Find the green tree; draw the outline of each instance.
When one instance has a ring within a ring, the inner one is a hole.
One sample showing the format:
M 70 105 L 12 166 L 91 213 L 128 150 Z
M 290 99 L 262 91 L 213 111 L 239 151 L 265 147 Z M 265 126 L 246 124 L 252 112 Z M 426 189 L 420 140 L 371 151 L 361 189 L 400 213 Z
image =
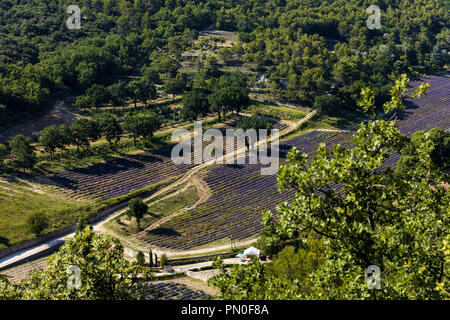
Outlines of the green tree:
M 76 120 L 70 127 L 71 141 L 77 148 L 78 153 L 81 146 L 88 150 L 90 146 L 90 142 L 98 140 L 101 136 L 101 130 L 97 122 L 95 121 L 83 118 Z
M 441 46 L 439 42 L 433 47 L 431 54 L 430 55 L 430 62 L 432 67 L 436 69 L 438 69 L 442 68 L 445 64 L 449 60 L 447 51 Z
M 176 58 L 169 55 L 165 55 L 157 54 L 157 58 L 151 62 L 151 68 L 159 73 L 168 75 L 170 77 L 175 77 L 180 66 L 180 65 Z
M 132 80 L 134 81 L 130 81 L 127 85 L 127 91 L 129 96 L 132 100 L 136 109 L 137 106 L 137 102 L 139 101 L 140 95 L 140 84 L 138 80 Z
M 151 100 L 157 98 L 158 94 L 155 85 L 146 81 L 141 79 L 141 80 L 137 82 L 135 90 L 135 94 L 137 95 L 137 99 L 143 103 L 145 107 L 146 109 L 148 100 Z
M 159 74 L 154 68 L 148 67 L 142 70 L 142 79 L 148 83 L 160 83 L 160 78 Z
M 428 139 L 433 143 L 433 149 L 430 155 L 432 162 L 442 170 L 445 170 L 450 167 L 450 133 L 438 128 L 433 128 L 426 132 L 423 130 L 416 131 L 411 135 L 411 139 L 402 150 L 402 155 L 394 171 L 407 177 L 408 176 L 409 168 L 416 165 L 419 161 L 419 157 L 417 149 Z
M 71 132 L 70 127 L 65 125 L 64 123 L 57 128 L 59 132 L 58 135 L 60 139 L 59 144 L 57 147 L 63 150 L 71 143 Z
M 149 266 L 152 267 L 153 267 L 153 253 L 151 249 L 149 252 Z
M 208 102 L 211 106 L 211 110 L 215 112 L 217 112 L 219 122 L 221 121 L 222 113 L 224 116 L 225 112 L 225 109 L 228 104 L 228 98 L 225 92 L 217 90 L 212 93 L 208 96 Z
M 342 103 L 338 97 L 331 95 L 321 95 L 315 97 L 314 100 L 313 108 L 316 110 L 319 115 L 324 115 L 322 114 L 328 115 L 332 114 L 340 109 L 342 105 Z
M 87 88 L 86 94 L 87 98 L 90 103 L 90 105 L 98 109 L 101 106 L 109 100 L 109 93 L 107 89 L 103 86 L 98 84 L 95 84 L 88 89 Z
M 161 256 L 160 263 L 160 267 L 163 268 L 164 268 L 167 262 L 167 258 L 166 254 L 164 254 Z
M 114 141 L 115 146 L 120 140 L 120 136 L 123 130 L 116 116 L 109 113 L 105 113 L 100 116 L 96 119 L 100 128 L 102 134 L 109 143 L 111 149 Z
M 3 169 L 3 159 L 9 154 L 9 150 L 8 149 L 4 144 L 0 144 L 0 170 Z
M 208 100 L 208 96 L 202 90 L 198 89 L 194 89 L 188 92 L 183 95 L 183 106 L 182 115 L 185 120 L 197 120 L 198 116 L 200 115 L 203 117 L 207 115 L 210 109 L 210 105 Z
M 213 111 L 218 112 L 219 122 L 221 118 L 221 112 L 224 116 L 229 111 L 234 111 L 239 112 L 243 106 L 249 102 L 248 91 L 246 87 L 246 78 L 240 73 L 233 73 L 231 77 L 221 76 L 218 82 L 214 83 L 212 93 L 208 98 L 210 104 Z
M 260 134 L 259 130 L 268 130 L 272 129 L 273 125 L 270 121 L 264 119 L 257 115 L 254 115 L 248 118 L 245 118 L 238 122 L 236 126 L 237 129 L 241 129 L 244 131 L 251 129 L 256 130 L 256 139 L 259 140 L 260 138 Z M 255 141 L 250 141 L 248 140 L 248 136 L 246 136 L 245 139 L 245 143 L 247 148 L 249 148 L 251 144 L 253 149 L 253 144 L 257 142 Z
M 136 259 L 136 263 L 141 266 L 143 266 L 145 263 L 145 257 L 143 252 L 141 251 L 140 250 L 137 254 Z
M 8 148 L 3 144 L 0 144 L 0 158 L 3 158 L 7 156 L 9 152 Z
M 205 74 L 206 78 L 217 77 L 221 74 L 220 73 L 218 61 L 216 57 L 214 56 L 208 55 L 210 56 L 207 56 L 205 63 L 203 67 L 202 72 Z
M 57 148 L 61 146 L 61 142 L 63 139 L 61 136 L 61 132 L 54 124 L 43 129 L 40 133 L 38 141 L 38 144 L 44 147 L 44 150 L 50 154 L 52 158 L 56 149 Z
M 114 107 L 117 106 L 124 108 L 126 102 L 129 96 L 128 88 L 126 83 L 124 81 L 120 81 L 111 85 L 107 88 L 110 101 L 110 102 Z
M 134 143 L 136 145 L 136 138 L 140 136 L 145 138 L 149 138 L 160 128 L 161 124 L 159 119 L 156 114 L 152 113 L 138 113 L 140 114 L 130 116 L 124 120 L 124 129 L 133 135 Z
M 71 144 L 75 145 L 77 147 L 77 151 L 79 152 L 81 147 L 89 148 L 89 140 L 87 131 L 84 125 L 78 120 L 77 120 L 69 127 L 71 135 Z
M 76 98 L 75 105 L 79 108 L 83 109 L 84 110 L 87 108 L 91 107 L 91 102 L 89 98 L 85 95 L 81 95 Z
M 133 198 L 128 202 L 129 210 L 130 214 L 136 219 L 137 226 L 140 231 L 140 226 L 140 222 L 144 215 L 145 214 L 147 213 L 148 207 L 140 198 Z
M 20 134 L 13 137 L 9 142 L 11 150 L 11 155 L 15 156 L 14 162 L 14 166 L 21 168 L 25 171 L 25 169 L 29 169 L 33 168 L 35 163 L 36 163 L 37 159 L 34 149 L 30 144 L 30 140 L 23 135 Z
M 165 93 L 170 94 L 172 94 L 172 101 L 174 100 L 174 96 L 177 94 L 182 94 L 186 86 L 185 79 L 181 76 L 177 76 L 176 78 L 167 80 L 165 84 L 164 89 Z

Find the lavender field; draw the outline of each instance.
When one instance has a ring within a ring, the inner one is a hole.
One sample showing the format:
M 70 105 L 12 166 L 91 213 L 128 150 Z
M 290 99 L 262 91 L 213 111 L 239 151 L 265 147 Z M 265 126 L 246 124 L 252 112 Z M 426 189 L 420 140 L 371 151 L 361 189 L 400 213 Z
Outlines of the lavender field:
M 204 245 L 210 242 L 225 238 L 231 238 L 235 240 L 241 240 L 258 234 L 262 227 L 260 220 L 261 212 L 265 210 L 274 210 L 277 204 L 284 201 L 291 201 L 294 197 L 294 193 L 288 191 L 281 194 L 277 191 L 276 182 L 276 176 L 260 176 L 260 165 L 221 165 L 214 168 L 205 179 L 213 194 L 207 201 L 196 208 L 177 217 L 165 223 L 159 228 L 140 233 L 141 239 L 152 245 L 179 250 L 185 250 Z M 400 113 L 398 127 L 402 133 L 409 135 L 418 130 L 427 130 L 434 127 L 445 129 L 450 128 L 450 76 L 429 76 L 424 80 L 432 85 L 427 96 L 407 103 L 408 108 Z M 311 132 L 284 142 L 280 147 L 280 155 L 284 157 L 291 147 L 296 147 L 306 153 L 313 155 L 319 143 L 324 142 L 328 146 L 340 144 L 346 147 L 352 147 L 352 133 L 353 132 Z M 384 165 L 392 167 L 399 160 L 400 154 L 392 154 Z M 413 82 L 412 87 L 416 86 L 420 82 Z
M 214 241 L 226 238 L 240 240 L 257 235 L 261 231 L 260 215 L 263 210 L 275 210 L 276 204 L 293 199 L 293 192 L 279 193 L 276 187 L 276 176 L 260 176 L 260 165 L 218 165 L 211 170 L 205 180 L 212 192 L 212 196 L 196 208 L 180 215 L 162 224 L 159 228 L 141 232 L 138 237 L 149 244 L 170 249 L 185 250 L 204 245 Z M 148 185 L 185 173 L 196 165 L 174 165 L 170 158 L 170 146 L 155 152 L 130 156 L 91 166 L 87 168 L 64 172 L 46 177 L 48 181 L 68 190 L 77 196 L 92 198 L 99 201 L 123 195 Z M 431 84 L 428 95 L 415 100 L 406 102 L 407 108 L 399 113 L 398 127 L 402 133 L 409 135 L 418 130 L 427 130 L 434 127 L 445 129 L 450 128 L 450 100 L 449 96 L 450 78 L 448 73 L 442 76 L 429 76 L 422 80 Z M 324 142 L 328 146 L 339 144 L 351 148 L 353 131 L 343 132 L 324 132 L 314 131 L 286 141 L 280 145 L 280 157 L 284 158 L 293 146 L 308 154 L 313 155 L 319 143 Z M 393 154 L 386 162 L 386 166 L 394 166 L 401 155 Z M 414 87 L 422 82 L 415 81 L 410 84 Z M 278 128 L 283 129 L 281 125 L 277 123 Z
M 174 145 L 168 145 L 157 150 L 136 155 L 126 156 L 90 166 L 86 168 L 75 169 L 41 177 L 42 181 L 49 184 L 55 185 L 65 190 L 72 196 L 79 198 L 88 198 L 97 201 L 105 200 L 127 194 L 133 191 L 165 180 L 185 173 L 196 165 L 194 164 L 187 164 L 175 165 L 171 159 L 171 151 Z M 284 123 L 278 122 L 273 125 L 275 129 L 283 130 L 287 126 Z M 226 147 L 226 142 L 224 138 L 223 150 L 225 154 L 229 152 Z M 211 142 L 203 141 L 203 149 Z M 192 156 L 197 153 L 202 150 L 195 150 Z M 227 127 L 232 128 L 235 123 L 233 123 Z M 223 132 L 226 128 L 221 129 Z

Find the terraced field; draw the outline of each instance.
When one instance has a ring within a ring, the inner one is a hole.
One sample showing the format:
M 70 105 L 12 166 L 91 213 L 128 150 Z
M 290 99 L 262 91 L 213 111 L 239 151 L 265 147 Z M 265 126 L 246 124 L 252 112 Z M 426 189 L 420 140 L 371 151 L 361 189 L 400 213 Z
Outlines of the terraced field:
M 204 180 L 212 191 L 212 195 L 207 201 L 196 208 L 180 215 L 165 223 L 159 228 L 142 232 L 139 239 L 155 246 L 179 250 L 185 250 L 204 245 L 210 242 L 225 238 L 231 238 L 235 240 L 242 240 L 259 233 L 262 227 L 260 220 L 261 212 L 265 210 L 274 210 L 279 203 L 293 199 L 293 192 L 279 193 L 276 187 L 276 175 L 264 176 L 260 174 L 261 165 L 219 165 L 214 167 Z M 351 146 L 351 133 L 319 132 L 312 132 L 305 135 L 289 141 L 290 144 L 283 144 L 281 154 L 286 153 L 293 146 L 297 146 L 301 141 L 300 149 L 307 153 L 312 153 L 318 143 L 326 141 L 329 146 L 338 143 Z
M 144 187 L 184 173 L 194 165 L 175 165 L 170 158 L 170 149 L 166 148 L 166 150 L 160 150 L 152 153 L 148 152 L 141 154 L 128 156 L 93 165 L 85 168 L 62 172 L 41 178 L 44 183 L 53 184 L 64 189 L 77 198 L 89 198 L 100 201 L 126 194 Z
M 131 155 L 97 164 L 84 168 L 67 171 L 41 177 L 42 182 L 57 186 L 63 189 L 76 198 L 88 198 L 100 201 L 127 194 L 134 190 L 183 174 L 196 165 L 194 164 L 185 164 L 175 165 L 171 159 L 171 151 L 174 145 L 168 145 L 158 150 L 136 155 Z M 272 128 L 282 130 L 288 126 L 282 122 L 276 122 Z M 219 129 L 224 132 L 228 128 L 233 128 L 236 122 L 232 122 L 229 126 Z M 225 138 L 223 144 L 224 153 L 230 152 L 227 148 Z M 194 150 L 192 157 L 202 151 L 200 150 Z M 203 141 L 203 149 L 210 143 Z
M 428 130 L 435 127 L 441 128 L 445 130 L 450 127 L 450 72 L 448 72 L 444 75 L 440 76 L 427 76 L 420 81 L 415 81 L 411 82 L 411 86 L 415 88 L 422 82 L 430 83 L 430 87 L 427 96 L 411 101 L 407 101 L 408 108 L 400 112 L 399 117 L 399 127 L 402 133 L 409 135 L 419 130 Z
M 159 228 L 144 231 L 138 237 L 150 245 L 177 250 L 190 249 L 223 239 L 228 238 L 239 240 L 257 235 L 261 229 L 260 215 L 263 210 L 274 210 L 276 205 L 280 202 L 293 199 L 293 192 L 278 193 L 276 186 L 276 176 L 260 176 L 260 165 L 218 165 L 213 168 L 205 179 L 213 195 L 205 202 L 194 209 L 181 214 L 162 224 Z M 55 181 L 76 193 L 90 196 L 98 200 L 108 199 L 185 172 L 194 165 L 174 165 L 170 159 L 170 148 L 157 152 L 128 157 L 83 169 L 58 174 L 48 178 Z M 446 129 L 450 128 L 450 99 L 448 93 L 450 86 L 450 78 L 448 73 L 442 76 L 431 76 L 424 79 L 431 87 L 427 96 L 407 103 L 408 109 L 400 113 L 398 123 L 401 132 L 409 135 L 416 131 L 436 127 Z M 352 131 L 342 132 L 324 132 L 314 131 L 283 142 L 280 146 L 280 157 L 284 158 L 290 148 L 295 147 L 309 154 L 313 154 L 319 143 L 324 142 L 329 146 L 339 143 L 347 147 L 352 147 Z M 391 158 L 386 162 L 386 166 L 394 166 L 399 158 L 399 154 L 392 154 Z M 413 82 L 412 87 L 416 86 L 420 82 Z
M 261 176 L 259 172 L 260 165 L 221 165 L 214 168 L 205 179 L 213 194 L 207 201 L 191 211 L 184 213 L 165 223 L 159 228 L 141 233 L 141 239 L 152 245 L 175 250 L 187 250 L 225 238 L 240 240 L 256 235 L 261 230 L 260 215 L 263 210 L 274 210 L 276 205 L 280 202 L 293 199 L 293 192 L 278 193 L 276 186 L 276 176 Z M 409 108 L 400 113 L 398 125 L 401 132 L 409 135 L 418 130 L 440 127 L 447 130 L 450 126 L 450 99 L 448 93 L 450 86 L 450 79 L 448 75 L 443 77 L 429 77 L 424 80 L 432 84 L 427 97 L 423 97 L 409 104 Z M 352 147 L 351 138 L 353 131 L 347 132 L 311 132 L 284 142 L 280 147 L 280 157 L 284 157 L 291 147 L 297 147 L 302 151 L 313 155 L 319 143 L 324 142 L 328 147 L 338 143 L 347 147 Z M 394 166 L 401 155 L 393 153 L 386 162 L 386 166 Z

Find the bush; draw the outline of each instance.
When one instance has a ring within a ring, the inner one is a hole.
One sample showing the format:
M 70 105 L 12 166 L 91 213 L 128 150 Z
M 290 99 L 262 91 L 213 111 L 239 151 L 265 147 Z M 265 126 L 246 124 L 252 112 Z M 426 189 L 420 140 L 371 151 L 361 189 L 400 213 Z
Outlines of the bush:
M 39 236 L 43 230 L 47 228 L 48 226 L 48 219 L 46 215 L 41 213 L 36 213 L 32 215 L 27 219 L 27 224 L 31 232 L 37 236 Z
M 272 129 L 273 125 L 271 122 L 264 119 L 259 116 L 255 115 L 253 117 L 247 118 L 242 119 L 236 126 L 237 129 L 241 129 L 245 131 L 249 129 L 254 129 L 258 131 L 260 129 L 265 129 L 269 130 Z
M 166 254 L 164 254 L 161 256 L 160 263 L 161 268 L 164 268 L 167 262 L 167 258 Z
M 83 230 L 88 226 L 90 226 L 89 219 L 85 216 L 81 217 L 80 217 L 77 223 L 76 232 L 82 231 Z
M 342 101 L 337 97 L 332 95 L 323 95 L 315 97 L 313 107 L 317 112 L 318 115 L 330 115 L 341 109 L 342 105 Z
M 37 160 L 36 155 L 34 149 L 30 144 L 30 139 L 21 134 L 15 136 L 11 139 L 9 143 L 11 148 L 11 153 L 15 158 L 13 163 L 15 167 L 25 169 L 32 169 Z

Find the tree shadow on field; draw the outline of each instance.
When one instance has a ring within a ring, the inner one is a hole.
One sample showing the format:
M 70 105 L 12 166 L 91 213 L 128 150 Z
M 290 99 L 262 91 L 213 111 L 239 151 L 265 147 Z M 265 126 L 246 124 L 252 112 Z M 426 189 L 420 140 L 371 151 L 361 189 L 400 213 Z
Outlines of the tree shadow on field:
M 411 101 L 406 101 L 408 100 L 404 101 L 405 109 L 401 110 L 398 111 L 397 118 L 399 120 L 404 120 L 414 113 L 414 109 L 418 109 L 419 107 L 417 104 Z
M 157 227 L 159 228 L 157 228 L 150 230 L 145 230 L 145 235 L 149 235 L 166 236 L 180 236 L 181 234 L 173 229 L 169 228 Z
M 9 245 L 9 239 L 4 237 L 0 236 L 0 244 L 5 245 L 7 248 Z
M 85 168 L 78 168 L 71 170 L 73 173 L 87 175 L 93 175 L 100 176 L 106 174 L 113 174 L 125 171 L 132 169 L 140 168 L 144 168 L 146 163 L 150 163 L 155 162 L 162 161 L 162 159 L 158 157 L 154 156 L 150 154 L 138 154 L 140 155 L 135 155 L 118 158 L 108 161 L 104 163 L 98 163 Z

